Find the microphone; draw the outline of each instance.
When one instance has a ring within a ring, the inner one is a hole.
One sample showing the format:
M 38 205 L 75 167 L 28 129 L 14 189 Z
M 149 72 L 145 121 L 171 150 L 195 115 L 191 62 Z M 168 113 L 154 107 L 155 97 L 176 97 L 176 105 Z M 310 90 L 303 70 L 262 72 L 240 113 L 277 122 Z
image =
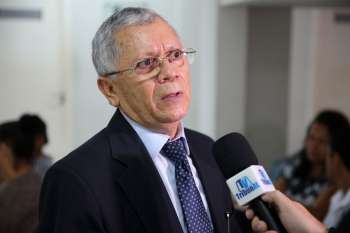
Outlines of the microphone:
M 226 180 L 228 186 L 234 199 L 239 206 L 249 205 L 260 219 L 266 222 L 269 230 L 274 230 L 280 233 L 287 233 L 279 219 L 277 213 L 264 202 L 260 198 L 261 195 L 267 192 L 274 191 L 275 189 L 271 181 L 264 168 L 259 165 L 256 155 L 243 135 L 236 133 L 231 133 L 224 136 L 215 142 L 213 148 L 214 156 Z

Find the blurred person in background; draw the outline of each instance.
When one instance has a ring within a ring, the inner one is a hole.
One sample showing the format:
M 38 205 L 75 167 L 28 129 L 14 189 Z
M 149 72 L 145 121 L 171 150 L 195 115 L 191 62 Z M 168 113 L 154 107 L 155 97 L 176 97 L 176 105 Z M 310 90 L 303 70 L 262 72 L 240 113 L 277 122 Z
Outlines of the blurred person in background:
M 326 216 L 323 222 L 329 227 L 338 227 L 344 224 L 345 219 L 348 224 L 348 230 L 350 233 L 350 228 L 349 224 L 350 218 L 350 128 L 339 131 L 336 135 L 334 139 L 331 143 L 331 148 L 332 152 L 326 157 L 326 164 L 327 176 L 331 182 L 335 185 L 337 191 L 332 195 L 329 208 Z M 348 216 L 347 218 L 343 217 Z
M 13 154 L 8 142 L 3 139 L 0 139 L 0 188 L 2 183 L 11 180 L 16 177 L 16 172 L 14 168 L 14 159 Z M 2 131 L 4 127 L 9 127 L 4 124 L 0 127 Z
M 45 122 L 37 115 L 25 114 L 20 117 L 20 123 L 23 130 L 27 137 L 33 138 L 34 146 L 34 156 L 35 158 L 33 162 L 33 167 L 36 172 L 43 178 L 45 174 L 48 169 L 52 164 L 52 158 L 45 154 L 43 151 L 44 146 L 48 143 L 47 128 Z
M 330 185 L 326 177 L 325 168 L 325 161 L 327 156 L 330 152 L 330 144 L 335 134 L 339 129 L 343 129 L 349 127 L 349 122 L 346 116 L 339 111 L 331 110 L 324 110 L 317 115 L 308 128 L 304 144 L 304 148 L 298 153 L 281 164 L 281 174 L 274 184 L 276 188 L 290 197 L 306 206 L 319 220 L 322 220 L 327 212 L 330 199 L 336 189 L 334 185 Z
M 19 122 L 8 122 L 0 125 L 0 170 L 7 170 L 4 173 L 3 181 L 0 185 L 0 232 L 9 233 L 34 233 L 38 223 L 38 205 L 41 182 L 40 176 L 33 170 L 32 165 L 34 158 L 34 142 L 25 135 Z
M 337 190 L 331 199 L 331 204 L 323 224 L 315 219 L 302 205 L 289 199 L 278 191 L 268 193 L 262 196 L 262 199 L 273 206 L 277 212 L 282 223 L 285 227 L 288 233 L 345 233 L 350 232 L 350 128 L 341 129 L 335 134 L 331 143 L 331 151 L 326 158 L 326 169 L 327 177 L 334 183 Z M 247 218 L 252 220 L 251 224 L 254 231 L 259 232 L 273 233 L 275 231 L 268 231 L 266 223 L 260 220 L 250 208 L 246 212 Z

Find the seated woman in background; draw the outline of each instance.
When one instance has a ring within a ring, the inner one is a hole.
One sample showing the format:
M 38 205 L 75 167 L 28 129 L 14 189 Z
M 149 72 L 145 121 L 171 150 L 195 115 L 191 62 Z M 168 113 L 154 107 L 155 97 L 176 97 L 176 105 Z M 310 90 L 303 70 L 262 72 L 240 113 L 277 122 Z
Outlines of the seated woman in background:
M 304 147 L 299 153 L 288 159 L 283 163 L 280 176 L 276 180 L 275 185 L 276 189 L 280 190 L 296 201 L 300 202 L 308 208 L 318 219 L 322 220 L 327 212 L 330 198 L 335 191 L 335 187 L 327 181 L 325 173 L 325 161 L 326 157 L 330 152 L 330 144 L 337 130 L 349 127 L 349 122 L 345 115 L 337 111 L 331 110 L 326 110 L 319 113 L 312 122 L 307 131 Z
M 38 222 L 38 205 L 41 182 L 41 178 L 32 168 L 32 163 L 34 158 L 33 147 L 33 141 L 29 138 L 26 137 L 22 130 L 19 122 L 9 122 L 0 125 L 0 171 L 2 171 L 2 182 L 0 185 L 0 232 L 13 233 L 29 233 L 34 232 Z
M 34 156 L 35 158 L 33 162 L 33 169 L 43 178 L 46 172 L 53 163 L 52 158 L 44 153 L 43 148 L 48 142 L 47 127 L 45 123 L 38 115 L 30 114 L 25 114 L 20 117 L 19 121 L 22 129 L 26 136 L 32 139 L 34 143 Z

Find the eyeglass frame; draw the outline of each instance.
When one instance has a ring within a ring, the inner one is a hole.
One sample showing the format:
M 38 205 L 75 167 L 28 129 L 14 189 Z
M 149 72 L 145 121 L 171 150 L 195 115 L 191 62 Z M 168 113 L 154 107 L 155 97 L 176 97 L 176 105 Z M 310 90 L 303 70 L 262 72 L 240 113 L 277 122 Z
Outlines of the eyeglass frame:
M 135 63 L 132 67 L 125 69 L 122 70 L 109 72 L 102 75 L 100 76 L 105 77 L 107 77 L 118 74 L 123 73 L 128 71 L 132 71 L 134 72 L 137 67 L 136 67 L 138 63 L 142 62 L 144 60 L 148 58 L 144 58 L 135 62 Z M 185 49 L 175 49 L 170 52 L 174 51 L 179 50 L 183 53 L 183 55 L 192 54 L 196 54 L 197 52 L 195 49 L 191 48 L 187 48 Z M 158 67 L 163 64 L 164 60 L 168 60 L 169 59 L 168 56 L 163 57 L 163 58 L 159 56 L 160 57 L 153 57 L 156 58 L 159 62 L 159 64 L 154 68 Z

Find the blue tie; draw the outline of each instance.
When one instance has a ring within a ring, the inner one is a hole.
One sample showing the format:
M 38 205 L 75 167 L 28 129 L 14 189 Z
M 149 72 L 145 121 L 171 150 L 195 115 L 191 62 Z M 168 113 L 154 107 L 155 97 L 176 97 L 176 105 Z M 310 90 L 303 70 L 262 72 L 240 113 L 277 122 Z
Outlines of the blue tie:
M 183 140 L 183 138 L 180 138 L 174 141 L 168 142 L 162 147 L 161 154 L 168 158 L 174 163 L 175 167 L 175 172 L 176 184 L 179 198 L 184 216 L 185 224 L 189 233 L 212 233 L 213 229 L 212 225 L 207 214 L 199 192 L 195 184 L 188 161 L 186 157 L 186 152 Z

